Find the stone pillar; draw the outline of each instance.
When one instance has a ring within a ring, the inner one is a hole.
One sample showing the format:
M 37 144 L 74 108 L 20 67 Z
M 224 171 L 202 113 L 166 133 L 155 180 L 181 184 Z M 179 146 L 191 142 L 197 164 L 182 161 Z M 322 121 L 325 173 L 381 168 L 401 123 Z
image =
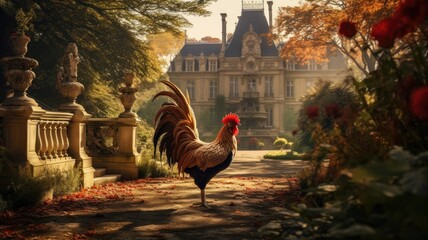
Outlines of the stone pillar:
M 272 29 L 272 9 L 273 1 L 267 1 L 269 13 L 269 27 L 271 31 Z
M 120 168 L 120 172 L 124 179 L 134 179 L 138 178 L 138 170 L 137 163 L 141 155 L 136 151 L 136 140 L 137 126 L 140 121 L 136 113 L 132 112 L 131 108 L 136 99 L 135 94 L 137 88 L 132 87 L 134 82 L 135 74 L 129 70 L 124 70 L 124 79 L 125 87 L 120 88 L 121 93 L 120 100 L 126 110 L 120 114 L 117 120 L 118 128 L 118 134 L 117 147 L 118 147 L 116 160 L 121 163 L 115 167 Z
M 226 20 L 227 15 L 226 13 L 222 13 L 220 14 L 222 18 L 222 40 L 221 55 L 224 55 L 224 53 L 226 49 L 226 40 L 227 42 L 226 35 L 227 35 L 226 28 L 227 21 Z
M 116 165 L 114 168 L 117 168 L 115 170 L 110 167 L 109 170 L 118 172 L 118 173 L 122 174 L 122 177 L 129 180 L 138 178 L 138 170 L 137 163 L 141 155 L 137 152 L 136 145 L 136 141 L 137 125 L 139 124 L 140 120 L 136 118 L 119 118 L 117 124 L 118 122 L 118 148 L 115 159 Z
M 72 157 L 76 159 L 76 165 L 80 167 L 82 171 L 83 179 L 83 187 L 87 188 L 93 186 L 94 182 L 94 174 L 95 170 L 92 165 L 92 158 L 88 156 L 85 150 L 86 142 L 86 124 L 91 115 L 84 111 L 76 110 L 72 112 L 74 114 L 68 129 L 68 134 L 70 141 L 69 153 Z
M 85 151 L 86 141 L 86 124 L 91 115 L 87 113 L 82 105 L 76 103 L 76 99 L 84 89 L 84 86 L 78 82 L 77 67 L 80 61 L 76 44 L 70 43 L 67 47 L 64 55 L 61 60 L 61 65 L 57 74 L 57 88 L 65 100 L 65 103 L 61 104 L 58 110 L 74 114 L 68 129 L 68 134 L 70 141 L 69 154 L 76 159 L 76 166 L 81 167 L 83 178 L 83 184 L 84 188 L 93 186 L 93 181 L 95 169 L 92 166 L 92 158 L 88 156 Z

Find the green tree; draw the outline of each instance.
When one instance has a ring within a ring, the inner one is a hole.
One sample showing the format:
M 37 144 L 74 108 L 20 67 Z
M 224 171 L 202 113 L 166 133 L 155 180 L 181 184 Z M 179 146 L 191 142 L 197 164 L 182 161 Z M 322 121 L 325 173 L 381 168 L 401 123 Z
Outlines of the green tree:
M 222 125 L 221 121 L 227 112 L 226 105 L 226 100 L 224 95 L 219 95 L 215 98 L 214 115 L 214 125 L 220 129 Z
M 145 84 L 158 79 L 161 73 L 159 60 L 151 50 L 147 35 L 168 32 L 178 35 L 184 27 L 191 25 L 184 15 L 206 15 L 210 13 L 205 9 L 213 0 L 199 1 L 169 0 L 130 0 L 106 1 L 84 0 L 69 1 L 47 0 L 6 0 L 0 2 L 0 57 L 10 55 L 8 37 L 16 28 L 15 13 L 21 7 L 26 11 L 29 6 L 36 6 L 36 17 L 33 21 L 34 28 L 32 32 L 27 32 L 32 38 L 27 56 L 35 58 L 39 61 L 39 66 L 35 71 L 37 76 L 30 89 L 29 94 L 55 108 L 59 103 L 55 87 L 55 79 L 58 61 L 62 56 L 68 43 L 73 42 L 78 45 L 82 61 L 79 66 L 79 80 L 87 87 L 79 100 L 89 112 L 95 111 L 95 115 L 111 115 L 109 109 L 113 106 L 117 106 L 117 100 L 111 95 L 119 95 L 116 90 L 122 79 L 122 71 L 126 68 L 132 69 L 140 79 L 139 88 L 145 88 Z M 5 79 L 0 79 L 3 85 Z M 100 94 L 95 93 L 97 89 Z

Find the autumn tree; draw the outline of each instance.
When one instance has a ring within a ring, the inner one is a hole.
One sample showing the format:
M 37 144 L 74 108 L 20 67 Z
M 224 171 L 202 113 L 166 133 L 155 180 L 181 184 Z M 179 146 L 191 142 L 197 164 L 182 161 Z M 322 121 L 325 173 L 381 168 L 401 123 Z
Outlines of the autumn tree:
M 184 44 L 184 35 L 180 33 L 179 34 L 175 34 L 168 32 L 163 32 L 165 33 L 147 35 L 147 38 L 154 54 L 156 54 L 159 61 L 163 70 L 166 70 L 169 65 L 173 57 L 180 51 Z
M 58 61 L 62 56 L 68 43 L 73 42 L 77 44 L 82 61 L 79 66 L 79 81 L 85 85 L 85 90 L 79 99 L 88 111 L 97 116 L 115 114 L 112 109 L 117 108 L 117 86 L 121 83 L 123 70 L 129 68 L 134 71 L 140 80 L 140 87 L 144 89 L 144 84 L 155 80 L 161 75 L 161 64 L 158 60 L 157 54 L 152 51 L 148 36 L 152 34 L 160 34 L 168 31 L 178 36 L 184 28 L 191 25 L 184 15 L 205 15 L 210 14 L 205 8 L 215 0 L 196 1 L 180 0 L 128 0 L 106 1 L 84 0 L 69 1 L 49 0 L 2 0 L 0 4 L 0 58 L 10 55 L 8 37 L 16 28 L 15 15 L 18 9 L 23 8 L 26 12 L 30 6 L 35 6 L 36 17 L 32 21 L 34 28 L 26 33 L 32 38 L 27 56 L 35 58 L 39 61 L 39 66 L 35 71 L 37 76 L 28 93 L 40 102 L 44 102 L 54 108 L 58 105 L 60 96 L 55 89 L 55 77 L 58 67 Z M 4 78 L 0 82 L 4 84 Z
M 201 38 L 201 42 L 210 43 L 221 43 L 221 40 L 219 38 L 208 36 L 204 36 L 206 37 Z
M 331 48 L 335 48 L 339 50 L 350 59 L 355 66 L 365 75 L 374 70 L 376 66 L 376 59 L 372 51 L 377 45 L 370 36 L 371 29 L 374 24 L 391 13 L 399 0 L 307 0 L 303 5 L 291 7 L 282 7 L 278 15 L 275 27 L 280 37 L 289 41 L 282 50 L 283 57 L 295 56 L 299 62 L 306 62 L 310 59 L 314 59 L 318 62 L 326 61 L 326 57 L 325 53 Z M 359 33 L 351 40 L 338 35 L 339 23 L 344 20 L 348 20 L 358 24 L 357 28 Z

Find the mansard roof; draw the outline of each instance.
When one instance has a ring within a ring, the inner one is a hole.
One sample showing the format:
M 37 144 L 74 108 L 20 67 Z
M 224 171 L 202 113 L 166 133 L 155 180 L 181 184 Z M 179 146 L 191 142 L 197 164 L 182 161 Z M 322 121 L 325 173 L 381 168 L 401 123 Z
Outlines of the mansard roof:
M 221 48 L 221 43 L 186 43 L 181 50 L 179 54 L 183 57 L 185 57 L 189 55 L 190 54 L 197 57 L 202 53 L 207 57 L 213 54 L 218 56 L 220 54 Z
M 225 52 L 225 57 L 240 57 L 242 49 L 242 39 L 245 33 L 249 31 L 251 24 L 254 32 L 261 36 L 262 41 L 261 46 L 261 56 L 278 56 L 278 51 L 274 44 L 268 44 L 266 37 L 260 35 L 269 33 L 269 26 L 266 18 L 262 9 L 260 10 L 242 11 L 242 15 L 240 17 L 231 41 Z

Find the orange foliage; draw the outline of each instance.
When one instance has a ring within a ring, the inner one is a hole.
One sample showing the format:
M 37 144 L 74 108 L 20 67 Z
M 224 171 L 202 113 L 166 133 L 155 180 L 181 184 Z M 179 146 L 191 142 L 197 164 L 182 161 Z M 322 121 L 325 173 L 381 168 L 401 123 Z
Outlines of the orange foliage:
M 363 72 L 370 69 L 369 64 L 374 64 L 370 59 L 369 54 L 363 54 L 364 48 L 357 49 L 355 44 L 365 42 L 374 45 L 370 37 L 370 31 L 373 25 L 381 19 L 392 13 L 393 9 L 400 0 L 311 0 L 299 6 L 281 8 L 277 18 L 275 27 L 279 36 L 288 39 L 288 43 L 283 47 L 282 54 L 286 58 L 294 53 L 298 61 L 305 62 L 310 58 L 320 62 L 327 61 L 325 51 L 327 46 L 338 48 L 343 53 L 349 57 Z M 354 42 L 338 35 L 339 22 L 346 19 L 356 23 L 358 32 Z
M 204 36 L 206 37 L 201 38 L 201 42 L 212 43 L 221 43 L 221 40 L 219 38 L 208 36 Z

